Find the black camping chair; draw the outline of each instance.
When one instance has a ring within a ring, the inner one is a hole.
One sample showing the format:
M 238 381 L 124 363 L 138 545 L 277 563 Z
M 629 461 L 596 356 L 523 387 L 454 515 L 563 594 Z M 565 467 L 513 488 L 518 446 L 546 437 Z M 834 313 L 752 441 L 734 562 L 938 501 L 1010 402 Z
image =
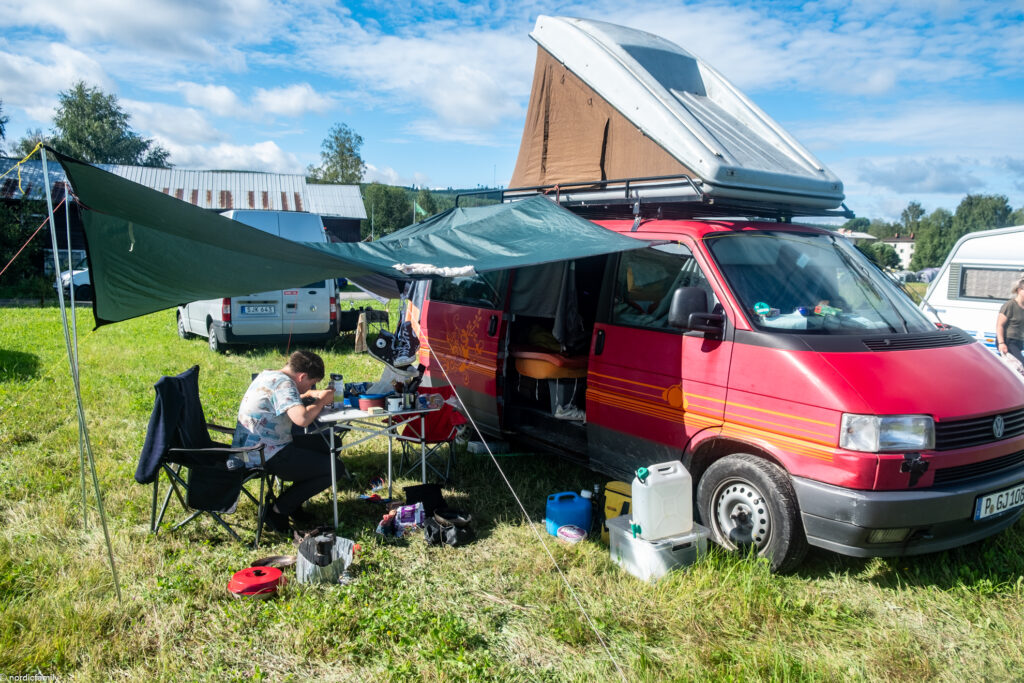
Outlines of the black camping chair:
M 157 533 L 173 493 L 189 515 L 171 527 L 173 531 L 207 513 L 236 540 L 241 540 L 233 528 L 224 520 L 222 515 L 233 513 L 242 492 L 257 505 L 257 522 L 254 546 L 258 548 L 270 490 L 271 476 L 266 471 L 262 444 L 250 447 L 236 448 L 213 441 L 210 436 L 210 430 L 231 435 L 235 430 L 206 422 L 198 392 L 198 365 L 176 376 L 164 376 L 154 386 L 156 398 L 135 477 L 140 484 L 153 484 L 151 532 Z M 166 474 L 170 486 L 158 511 L 160 472 Z M 247 482 L 259 480 L 259 492 L 256 496 L 246 488 Z M 254 461 L 256 466 L 245 466 Z

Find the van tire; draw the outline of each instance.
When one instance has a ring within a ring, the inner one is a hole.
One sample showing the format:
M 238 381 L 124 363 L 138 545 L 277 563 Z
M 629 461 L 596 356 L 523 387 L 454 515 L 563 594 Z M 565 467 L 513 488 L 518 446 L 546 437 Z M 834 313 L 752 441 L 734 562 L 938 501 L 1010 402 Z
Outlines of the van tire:
M 94 296 L 92 285 L 82 285 L 75 288 L 75 295 L 76 301 L 92 301 Z
M 215 329 L 213 324 L 211 321 L 208 325 L 208 344 L 211 351 L 215 353 L 221 352 L 222 350 L 221 346 L 217 338 Z
M 697 505 L 702 521 L 710 529 L 712 540 L 726 549 L 740 551 L 753 547 L 757 549 L 758 556 L 768 558 L 773 573 L 788 573 L 800 564 L 808 550 L 795 493 L 785 471 L 770 461 L 750 454 L 738 453 L 721 458 L 712 464 L 701 478 L 697 488 Z
M 177 319 L 177 329 L 179 338 L 184 339 L 189 339 L 192 335 L 186 331 L 183 319 L 179 312 L 176 317 Z

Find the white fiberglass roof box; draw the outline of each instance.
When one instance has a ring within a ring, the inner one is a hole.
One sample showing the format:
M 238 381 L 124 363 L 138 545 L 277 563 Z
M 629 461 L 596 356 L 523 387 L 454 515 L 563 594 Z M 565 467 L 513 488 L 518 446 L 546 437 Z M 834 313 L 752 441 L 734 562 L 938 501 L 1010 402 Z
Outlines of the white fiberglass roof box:
M 669 41 L 646 32 L 602 22 L 541 15 L 530 35 L 539 45 L 530 106 L 511 187 L 676 174 L 690 174 L 702 195 L 764 203 L 778 203 L 805 210 L 837 208 L 844 198 L 842 181 L 711 66 Z

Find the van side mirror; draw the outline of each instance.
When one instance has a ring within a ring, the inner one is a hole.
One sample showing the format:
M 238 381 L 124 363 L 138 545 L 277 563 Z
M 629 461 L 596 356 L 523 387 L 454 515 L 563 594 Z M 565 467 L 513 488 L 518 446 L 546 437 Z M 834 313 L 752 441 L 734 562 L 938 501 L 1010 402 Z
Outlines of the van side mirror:
M 708 303 L 706 290 L 698 287 L 679 287 L 673 293 L 667 321 L 671 327 L 678 329 L 686 329 L 719 335 L 723 330 L 725 317 L 721 313 L 708 313 Z

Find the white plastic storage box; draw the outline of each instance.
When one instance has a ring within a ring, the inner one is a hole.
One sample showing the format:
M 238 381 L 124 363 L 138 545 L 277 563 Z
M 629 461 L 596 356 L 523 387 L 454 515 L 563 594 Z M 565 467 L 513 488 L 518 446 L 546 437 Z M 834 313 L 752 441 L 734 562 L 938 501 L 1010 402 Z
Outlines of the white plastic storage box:
M 694 522 L 691 529 L 688 533 L 652 541 L 645 540 L 638 536 L 634 539 L 630 526 L 630 515 L 623 515 L 606 521 L 610 535 L 610 556 L 612 561 L 634 576 L 647 581 L 660 578 L 673 569 L 691 564 L 706 552 L 708 533 L 708 529 Z

